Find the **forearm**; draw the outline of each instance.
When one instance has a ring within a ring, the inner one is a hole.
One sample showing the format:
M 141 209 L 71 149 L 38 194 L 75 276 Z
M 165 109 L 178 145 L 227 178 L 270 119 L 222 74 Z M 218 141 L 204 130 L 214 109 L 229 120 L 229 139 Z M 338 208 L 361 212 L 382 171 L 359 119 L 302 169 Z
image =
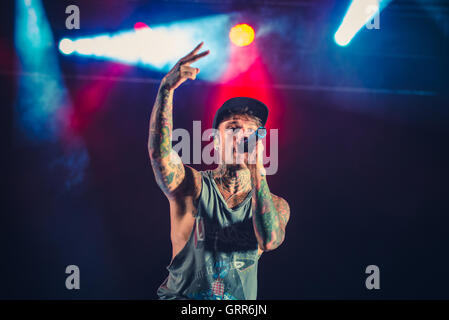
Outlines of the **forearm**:
M 254 207 L 253 214 L 253 223 L 257 239 L 260 247 L 264 250 L 272 250 L 278 247 L 283 241 L 285 234 L 285 226 L 282 220 L 282 216 L 280 210 L 277 209 L 267 183 L 266 177 L 259 174 L 252 174 L 252 182 L 254 187 L 253 202 Z
M 149 141 L 148 146 L 151 159 L 161 159 L 169 156 L 171 149 L 171 140 L 173 125 L 172 115 L 173 103 L 173 90 L 171 90 L 162 82 L 159 88 L 155 103 L 151 115 L 150 120 Z
M 160 86 L 150 118 L 150 125 L 148 146 L 151 162 L 155 175 L 157 183 L 165 193 L 171 193 L 180 183 L 184 176 L 184 168 L 178 154 L 172 150 L 172 138 L 173 122 L 172 118 L 173 100 L 173 96 L 174 90 L 165 85 L 163 80 Z

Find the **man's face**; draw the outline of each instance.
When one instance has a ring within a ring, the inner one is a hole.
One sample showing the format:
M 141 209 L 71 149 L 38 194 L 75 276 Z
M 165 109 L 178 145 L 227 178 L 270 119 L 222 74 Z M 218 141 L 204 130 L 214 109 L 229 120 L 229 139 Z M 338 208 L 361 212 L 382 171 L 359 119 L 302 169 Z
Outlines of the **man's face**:
M 239 166 L 243 160 L 243 153 L 242 144 L 243 138 L 251 136 L 259 127 L 257 119 L 248 115 L 234 115 L 224 119 L 218 126 L 219 136 L 218 145 L 221 162 L 228 165 L 234 165 Z

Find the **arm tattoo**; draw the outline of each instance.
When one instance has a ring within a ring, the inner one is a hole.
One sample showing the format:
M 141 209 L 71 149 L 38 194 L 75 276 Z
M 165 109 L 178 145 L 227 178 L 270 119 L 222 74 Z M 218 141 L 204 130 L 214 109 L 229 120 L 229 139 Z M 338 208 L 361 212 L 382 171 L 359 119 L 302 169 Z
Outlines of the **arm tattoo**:
M 255 185 L 255 193 L 253 197 L 253 203 L 254 207 L 253 222 L 256 236 L 263 250 L 272 250 L 278 247 L 283 242 L 285 235 L 285 230 L 289 217 L 290 212 L 288 204 L 284 199 L 275 196 L 270 193 L 267 182 L 265 177 L 261 177 Z
M 159 186 L 167 196 L 171 195 L 183 181 L 185 174 L 185 169 L 178 154 L 172 148 L 172 135 L 173 123 L 172 119 L 173 97 L 173 90 L 169 90 L 166 86 L 161 85 L 151 114 L 148 146 L 151 162 L 156 179 Z

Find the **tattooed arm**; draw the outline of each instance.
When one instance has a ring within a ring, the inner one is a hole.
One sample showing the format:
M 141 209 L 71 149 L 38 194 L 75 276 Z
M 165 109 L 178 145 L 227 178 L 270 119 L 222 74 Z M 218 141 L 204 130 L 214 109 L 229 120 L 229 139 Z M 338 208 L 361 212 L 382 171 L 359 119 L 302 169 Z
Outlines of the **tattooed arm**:
M 157 183 L 164 193 L 169 197 L 171 196 L 183 180 L 185 175 L 185 169 L 178 154 L 172 148 L 171 140 L 173 124 L 172 125 L 173 91 L 163 80 L 160 86 L 150 119 L 149 145 L 148 145 L 151 162 Z
M 255 192 L 253 196 L 253 203 L 254 207 L 253 216 L 253 223 L 256 235 L 260 248 L 264 251 L 274 250 L 284 241 L 286 226 L 290 216 L 290 211 L 288 203 L 282 198 L 270 193 L 268 186 L 267 181 L 265 176 L 258 175 L 252 179 L 255 188 Z
M 185 178 L 186 174 L 186 168 L 183 164 L 179 156 L 172 148 L 172 135 L 173 123 L 172 119 L 173 99 L 174 90 L 180 85 L 188 79 L 194 80 L 199 72 L 198 68 L 191 67 L 189 65 L 210 52 L 207 51 L 197 54 L 203 43 L 200 43 L 193 51 L 178 61 L 175 65 L 163 79 L 159 88 L 156 100 L 150 118 L 150 127 L 148 147 L 151 162 L 157 183 L 169 199 L 173 198 L 175 193 Z
M 260 249 L 264 251 L 270 251 L 275 249 L 284 241 L 286 228 L 290 215 L 290 209 L 288 203 L 282 198 L 275 195 L 270 192 L 267 181 L 262 159 L 263 146 L 260 140 L 257 146 L 257 159 L 256 164 L 247 164 L 251 174 L 251 179 L 254 190 L 253 197 L 253 224 Z

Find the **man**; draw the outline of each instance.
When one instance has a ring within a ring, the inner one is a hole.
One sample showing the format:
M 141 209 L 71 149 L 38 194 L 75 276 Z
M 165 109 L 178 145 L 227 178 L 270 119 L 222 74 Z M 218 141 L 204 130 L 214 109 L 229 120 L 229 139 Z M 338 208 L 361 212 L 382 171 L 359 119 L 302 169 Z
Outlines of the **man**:
M 287 202 L 269 191 L 262 160 L 263 146 L 260 139 L 253 149 L 239 153 L 241 142 L 265 124 L 268 116 L 268 109 L 263 103 L 255 99 L 239 97 L 228 100 L 216 113 L 213 126 L 218 132 L 214 138 L 215 149 L 220 155 L 220 162 L 216 170 L 200 172 L 182 163 L 178 154 L 171 147 L 172 121 L 172 104 L 174 90 L 188 79 L 194 80 L 200 70 L 189 65 L 207 55 L 208 51 L 197 54 L 203 44 L 202 41 L 194 50 L 180 60 L 176 64 L 162 80 L 150 119 L 149 154 L 157 183 L 169 200 L 170 208 L 172 259 L 168 267 L 169 275 L 158 290 L 159 299 L 257 299 L 257 266 L 260 255 L 265 251 L 270 251 L 278 247 L 284 240 L 286 226 L 290 214 Z

